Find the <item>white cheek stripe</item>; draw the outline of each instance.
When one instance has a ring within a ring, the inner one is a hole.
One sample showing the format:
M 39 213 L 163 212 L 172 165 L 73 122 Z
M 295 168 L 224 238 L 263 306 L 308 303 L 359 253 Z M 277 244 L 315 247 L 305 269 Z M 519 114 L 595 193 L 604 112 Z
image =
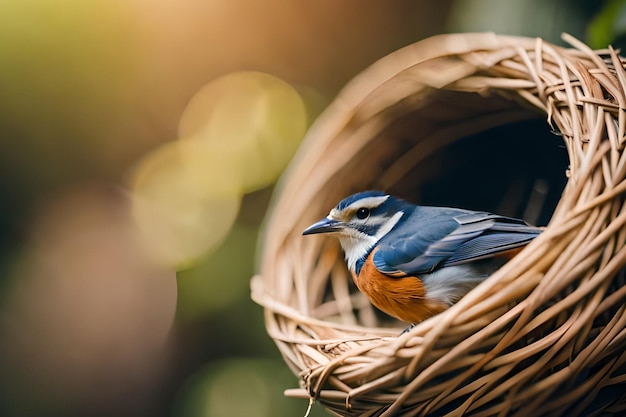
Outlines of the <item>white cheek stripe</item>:
M 351 233 L 339 237 L 341 243 L 345 253 L 346 262 L 350 271 L 355 271 L 357 261 L 366 255 L 376 243 L 386 235 L 398 222 L 404 213 L 401 211 L 396 213 L 382 225 L 374 236 L 370 236 L 355 230 Z
M 380 227 L 375 236 L 376 242 L 389 233 L 398 222 L 405 212 L 399 211 L 396 213 Z

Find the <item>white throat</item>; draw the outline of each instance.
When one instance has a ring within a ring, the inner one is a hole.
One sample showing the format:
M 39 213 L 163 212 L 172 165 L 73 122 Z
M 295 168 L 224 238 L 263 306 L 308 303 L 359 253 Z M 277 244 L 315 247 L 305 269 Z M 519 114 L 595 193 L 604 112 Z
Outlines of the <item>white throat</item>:
M 351 272 L 355 272 L 357 261 L 367 254 L 379 239 L 359 232 L 359 236 L 345 235 L 343 234 L 338 238 L 345 253 L 345 258 L 348 268 Z

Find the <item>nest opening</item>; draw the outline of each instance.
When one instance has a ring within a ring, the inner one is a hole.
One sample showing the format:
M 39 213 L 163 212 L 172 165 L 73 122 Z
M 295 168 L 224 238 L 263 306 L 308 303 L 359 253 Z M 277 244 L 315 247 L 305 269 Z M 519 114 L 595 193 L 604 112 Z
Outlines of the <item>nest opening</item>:
M 568 154 L 560 135 L 552 130 L 542 114 L 518 101 L 496 96 L 486 97 L 477 93 L 455 92 L 443 90 L 431 90 L 427 95 L 420 93 L 420 106 L 411 106 L 411 111 L 400 115 L 406 104 L 406 100 L 388 107 L 379 116 L 388 121 L 362 150 L 354 162 L 350 161 L 335 175 L 339 178 L 347 177 L 355 192 L 370 188 L 379 188 L 416 204 L 455 207 L 487 211 L 523 219 L 534 225 L 545 226 L 549 221 L 567 182 Z M 317 318 L 354 324 L 353 315 L 357 318 L 356 322 L 367 327 L 402 326 L 398 322 L 377 310 L 360 294 L 345 270 L 341 249 L 334 239 L 327 239 L 319 256 L 328 257 L 330 252 L 335 252 L 336 266 L 328 275 L 328 281 L 314 306 L 313 315 Z M 342 269 L 348 292 L 353 300 L 349 309 L 338 310 L 328 307 L 337 297 L 337 280 L 332 276 Z M 327 204 L 326 211 L 347 193 Z M 377 164 L 364 162 L 367 158 L 377 158 Z M 366 178 L 367 183 L 358 184 Z M 320 288 L 313 283 L 311 288 Z
M 401 195 L 417 204 L 456 207 L 488 211 L 504 215 L 522 218 L 535 225 L 547 225 L 567 182 L 568 156 L 561 137 L 551 131 L 545 120 L 538 118 L 499 126 L 461 138 L 437 150 L 425 160 L 414 167 L 405 177 L 403 181 L 393 185 L 387 190 L 391 193 Z

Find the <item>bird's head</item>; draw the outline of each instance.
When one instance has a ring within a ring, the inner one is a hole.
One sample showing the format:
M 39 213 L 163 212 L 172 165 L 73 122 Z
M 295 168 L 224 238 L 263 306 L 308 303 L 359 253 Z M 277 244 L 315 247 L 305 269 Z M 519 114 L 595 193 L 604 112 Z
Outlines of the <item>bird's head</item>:
M 366 191 L 349 196 L 342 200 L 330 212 L 327 217 L 315 223 L 304 230 L 303 235 L 326 233 L 331 233 L 337 236 L 345 253 L 349 268 L 353 270 L 357 261 L 368 254 L 377 242 L 392 230 L 398 223 L 406 212 L 414 206 L 399 199 L 379 191 Z

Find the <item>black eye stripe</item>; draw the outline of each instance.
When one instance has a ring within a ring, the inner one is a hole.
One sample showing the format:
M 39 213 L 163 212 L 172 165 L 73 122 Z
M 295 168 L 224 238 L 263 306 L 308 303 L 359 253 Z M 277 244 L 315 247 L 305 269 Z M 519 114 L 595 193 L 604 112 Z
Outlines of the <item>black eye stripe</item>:
M 368 208 L 362 207 L 358 209 L 356 213 L 356 217 L 359 219 L 364 219 L 370 216 L 370 211 Z

